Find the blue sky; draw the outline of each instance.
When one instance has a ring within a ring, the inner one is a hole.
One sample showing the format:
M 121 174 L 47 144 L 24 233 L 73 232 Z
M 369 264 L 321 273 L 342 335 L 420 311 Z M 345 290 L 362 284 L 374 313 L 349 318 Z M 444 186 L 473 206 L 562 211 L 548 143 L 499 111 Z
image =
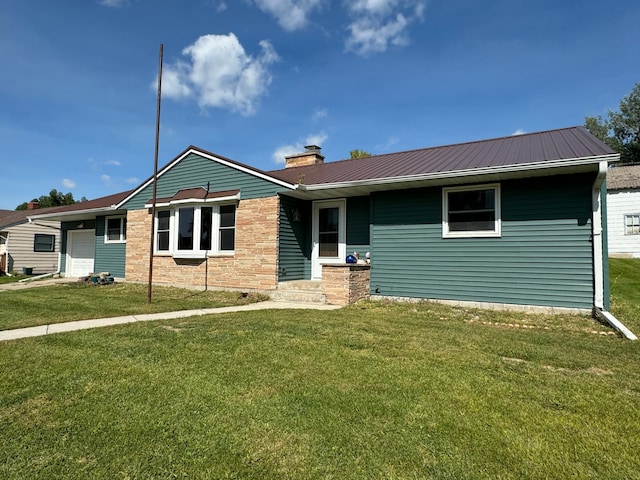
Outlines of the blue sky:
M 24 0 L 0 0 L 0 209 L 14 209 L 17 205 L 55 189 L 88 199 L 128 190 L 153 173 L 159 44 L 165 45 L 159 162 L 162 167 L 191 144 L 264 170 L 279 168 L 285 154 L 299 152 L 308 143 L 320 144 L 327 162 L 347 157 L 353 148 L 382 153 L 579 125 L 586 115 L 607 114 L 640 80 L 640 3 L 636 0 L 584 0 L 577 2 L 542 0 Z

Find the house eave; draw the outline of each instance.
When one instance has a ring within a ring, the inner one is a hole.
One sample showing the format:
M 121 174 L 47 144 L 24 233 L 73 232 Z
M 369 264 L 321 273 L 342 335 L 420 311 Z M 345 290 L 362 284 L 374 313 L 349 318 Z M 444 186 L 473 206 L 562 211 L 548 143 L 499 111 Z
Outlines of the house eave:
M 27 217 L 30 222 L 37 220 L 51 220 L 64 222 L 67 221 L 84 220 L 93 219 L 104 213 L 112 214 L 118 211 L 116 204 L 108 207 L 102 207 L 91 209 L 46 214 L 38 215 L 34 215 Z

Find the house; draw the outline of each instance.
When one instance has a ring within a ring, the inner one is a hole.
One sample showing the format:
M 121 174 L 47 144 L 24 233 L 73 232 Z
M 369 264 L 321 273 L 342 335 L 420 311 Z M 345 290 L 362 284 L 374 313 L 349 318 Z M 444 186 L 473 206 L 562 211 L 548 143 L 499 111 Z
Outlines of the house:
M 60 223 L 56 221 L 47 221 L 29 222 L 27 217 L 40 207 L 37 202 L 30 202 L 28 210 L 15 211 L 7 210 L 0 210 L 0 276 L 13 271 L 21 273 L 23 269 L 38 274 L 57 272 L 58 268 Z
M 604 187 L 608 164 L 620 157 L 580 126 L 562 129 L 325 163 L 319 146 L 308 146 L 304 152 L 286 158 L 286 169 L 264 171 L 191 145 L 158 172 L 155 207 L 153 200 L 153 177 L 131 191 L 59 209 L 32 219 L 54 219 L 62 222 L 61 270 L 68 276 L 84 275 L 92 271 L 107 271 L 128 281 L 147 282 L 150 252 L 153 247 L 154 282 L 198 287 L 255 290 L 276 294 L 286 288 L 316 286 L 330 303 L 350 303 L 364 296 L 425 299 L 483 307 L 590 311 L 594 307 L 607 310 L 609 302 Z M 344 263 L 348 254 L 360 253 L 359 263 Z M 369 252 L 370 264 L 363 260 Z
M 640 258 L 640 165 L 620 165 L 609 169 L 607 176 L 607 213 L 608 249 L 609 257 L 631 257 Z

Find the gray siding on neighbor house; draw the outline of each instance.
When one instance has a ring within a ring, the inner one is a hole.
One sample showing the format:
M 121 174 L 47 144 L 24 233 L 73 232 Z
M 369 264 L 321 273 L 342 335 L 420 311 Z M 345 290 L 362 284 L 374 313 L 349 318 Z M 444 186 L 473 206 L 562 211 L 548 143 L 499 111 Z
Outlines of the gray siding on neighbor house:
M 26 222 L 2 229 L 8 234 L 8 242 L 6 246 L 7 256 L 7 271 L 14 271 L 21 274 L 24 267 L 32 267 L 34 274 L 52 273 L 58 269 L 58 261 L 60 249 L 60 236 L 59 223 L 50 221 L 38 221 L 34 223 Z M 54 248 L 54 252 L 34 252 L 34 240 L 36 234 L 54 235 L 55 239 Z
M 280 196 L 279 248 L 278 281 L 301 280 L 310 277 L 311 232 L 310 228 L 311 220 L 311 202 L 300 200 L 285 196 Z M 293 221 L 293 209 L 300 211 L 300 221 Z
M 189 188 L 202 187 L 206 189 L 208 183 L 210 192 L 241 189 L 241 199 L 247 199 L 273 196 L 286 189 L 274 183 L 256 176 L 216 162 L 192 153 L 186 157 L 158 178 L 157 193 L 157 198 L 171 197 L 181 190 Z M 128 210 L 142 209 L 147 202 L 152 198 L 152 185 L 150 184 L 123 205 Z
M 126 243 L 105 243 L 105 221 L 106 217 L 97 217 L 96 222 L 95 262 L 94 267 L 95 272 L 109 272 L 112 276 L 120 278 L 125 278 Z
M 501 238 L 442 238 L 442 188 L 433 188 L 377 193 L 373 197 L 371 293 L 392 296 L 579 308 L 591 308 L 593 301 L 593 278 L 591 232 L 591 187 L 595 176 L 588 174 L 501 182 L 502 234 Z

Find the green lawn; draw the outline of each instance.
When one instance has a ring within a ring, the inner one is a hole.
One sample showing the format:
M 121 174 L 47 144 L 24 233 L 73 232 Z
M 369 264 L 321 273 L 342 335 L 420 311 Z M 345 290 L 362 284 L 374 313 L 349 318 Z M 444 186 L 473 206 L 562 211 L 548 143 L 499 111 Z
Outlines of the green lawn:
M 261 311 L 124 325 L 0 343 L 0 479 L 155 478 L 453 479 L 640 479 L 640 368 L 640 342 L 626 341 L 587 316 L 518 314 L 448 307 L 431 303 L 409 304 L 366 302 L 337 311 Z M 632 328 L 639 271 L 633 260 L 612 261 L 616 314 Z
M 610 260 L 611 312 L 621 321 L 634 333 L 640 337 L 640 259 L 622 259 L 612 258 Z
M 403 479 L 432 478 L 469 479 L 576 478 L 628 479 L 640 477 L 640 373 L 637 367 L 640 343 L 597 333 L 606 331 L 586 317 L 521 316 L 520 321 L 507 315 L 430 304 L 398 305 L 367 303 L 336 311 L 263 311 L 129 325 L 5 342 L 0 347 L 0 479 L 71 478 L 324 478 L 347 479 L 374 478 Z
M 78 320 L 137 314 L 194 309 L 246 304 L 265 299 L 265 296 L 253 295 L 245 295 L 239 292 L 202 291 L 174 288 L 154 287 L 152 304 L 147 304 L 147 285 L 122 283 L 105 286 L 98 286 L 79 283 L 63 283 L 58 285 L 38 287 L 22 290 L 0 292 L 0 330 L 25 327 Z

